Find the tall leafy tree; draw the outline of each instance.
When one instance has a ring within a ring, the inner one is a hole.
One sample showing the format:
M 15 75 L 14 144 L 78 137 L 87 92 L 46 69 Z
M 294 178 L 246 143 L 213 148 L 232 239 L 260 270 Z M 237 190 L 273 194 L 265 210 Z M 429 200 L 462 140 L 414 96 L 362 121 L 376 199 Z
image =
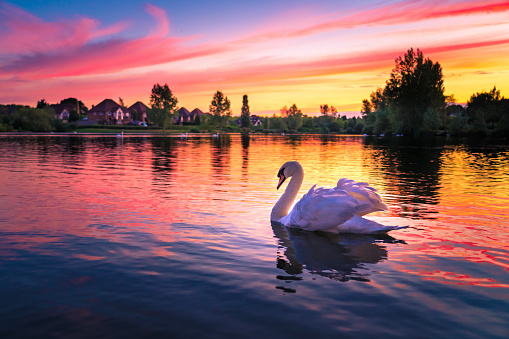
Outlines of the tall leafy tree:
M 150 99 L 150 103 L 151 109 L 149 113 L 150 115 L 150 120 L 163 127 L 163 132 L 165 132 L 165 129 L 168 124 L 171 124 L 171 120 L 177 109 L 178 100 L 173 94 L 167 83 L 163 86 L 155 84 L 152 89 Z
M 391 73 L 390 79 L 386 82 L 386 86 L 383 94 L 387 99 L 389 103 L 389 108 L 393 116 L 392 120 L 397 130 L 407 133 L 413 134 L 422 128 L 425 113 L 435 111 L 444 114 L 445 100 L 442 67 L 438 62 L 435 63 L 428 58 L 424 58 L 422 51 L 418 49 L 415 52 L 411 47 L 403 57 L 398 57 L 395 61 L 396 64 Z
M 373 111 L 385 111 L 387 106 L 387 99 L 384 95 L 384 89 L 380 87 L 377 88 L 377 89 L 370 94 L 370 100 Z
M 231 103 L 227 96 L 224 95 L 221 91 L 217 91 L 214 95 L 210 105 L 209 106 L 209 112 L 213 115 L 216 123 L 220 124 L 221 132 L 226 119 L 231 116 Z
M 367 99 L 365 99 L 362 101 L 362 105 L 361 112 L 362 116 L 365 117 L 371 113 L 372 111 L 372 106 L 371 102 Z
M 68 103 L 69 104 L 73 104 L 79 114 L 85 114 L 88 112 L 88 108 L 86 107 L 82 101 L 75 98 L 69 97 L 71 98 L 67 98 L 60 101 L 60 104 L 64 104 Z
M 476 93 L 471 96 L 468 102 L 467 111 L 469 118 L 474 125 L 474 127 L 483 126 L 485 129 L 488 124 L 493 127 L 495 123 L 499 121 L 502 115 L 502 108 L 505 98 L 501 94 L 500 90 L 497 90 L 495 85 L 492 90 L 485 92 L 485 91 Z
M 244 128 L 249 128 L 250 126 L 250 109 L 248 103 L 248 97 L 249 96 L 245 95 L 243 97 L 243 102 L 241 112 L 241 127 Z

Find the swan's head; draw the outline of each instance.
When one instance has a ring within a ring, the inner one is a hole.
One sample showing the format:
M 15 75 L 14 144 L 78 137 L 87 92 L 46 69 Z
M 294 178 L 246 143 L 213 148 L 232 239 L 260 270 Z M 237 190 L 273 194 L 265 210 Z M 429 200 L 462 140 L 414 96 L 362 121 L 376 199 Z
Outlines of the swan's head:
M 302 166 L 296 161 L 289 161 L 282 165 L 277 175 L 279 179 L 278 186 L 277 184 L 277 189 L 281 188 L 280 187 L 286 179 L 293 176 L 294 174 L 303 172 Z

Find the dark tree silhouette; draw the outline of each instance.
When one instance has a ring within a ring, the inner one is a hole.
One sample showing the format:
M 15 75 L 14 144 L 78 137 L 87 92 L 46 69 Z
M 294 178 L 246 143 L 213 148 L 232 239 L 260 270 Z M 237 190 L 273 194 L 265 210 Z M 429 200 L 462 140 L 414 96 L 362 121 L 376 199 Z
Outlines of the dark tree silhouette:
M 248 103 L 248 97 L 249 96 L 245 95 L 243 97 L 243 102 L 241 112 L 241 127 L 244 128 L 249 128 L 250 126 L 250 109 Z
M 222 132 L 223 126 L 227 117 L 231 116 L 231 103 L 227 96 L 224 95 L 221 91 L 217 91 L 214 95 L 209 107 L 209 111 L 214 117 L 215 121 L 219 124 Z
M 150 100 L 151 110 L 150 108 L 149 116 L 150 120 L 163 127 L 163 132 L 165 132 L 165 127 L 169 124 L 171 124 L 171 119 L 177 109 L 177 105 L 178 101 L 176 97 L 175 97 L 167 84 L 163 85 L 155 84 L 152 89 Z
M 403 57 L 399 57 L 395 60 L 396 64 L 387 83 L 383 94 L 387 98 L 393 118 L 394 126 L 397 131 L 413 134 L 423 127 L 425 113 L 428 112 L 433 115 L 437 112 L 444 115 L 445 101 L 442 68 L 438 62 L 434 63 L 428 58 L 424 58 L 422 51 L 418 49 L 415 51 L 411 48 Z

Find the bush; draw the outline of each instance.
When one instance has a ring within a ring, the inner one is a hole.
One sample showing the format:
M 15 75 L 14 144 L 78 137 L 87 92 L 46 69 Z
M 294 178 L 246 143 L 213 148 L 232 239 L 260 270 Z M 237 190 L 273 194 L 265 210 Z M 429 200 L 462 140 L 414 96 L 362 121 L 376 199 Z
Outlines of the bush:
M 36 132 L 48 132 L 56 130 L 55 124 L 55 120 L 53 112 L 45 108 L 41 109 L 26 107 L 22 107 L 15 111 L 13 115 L 13 127 L 17 129 L 22 130 Z
M 0 122 L 0 132 L 9 132 L 13 130 L 12 126 L 8 124 L 4 124 Z

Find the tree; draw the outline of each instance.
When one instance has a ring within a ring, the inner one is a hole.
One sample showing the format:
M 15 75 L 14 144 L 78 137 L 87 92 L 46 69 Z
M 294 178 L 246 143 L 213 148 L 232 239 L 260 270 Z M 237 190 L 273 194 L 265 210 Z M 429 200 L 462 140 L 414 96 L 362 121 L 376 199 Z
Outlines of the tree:
M 42 108 L 20 107 L 13 114 L 12 123 L 13 121 L 13 127 L 16 129 L 35 132 L 47 132 L 55 130 L 55 121 L 59 121 L 59 119 L 55 119 L 53 109 L 48 107 Z
M 79 120 L 79 116 L 77 112 L 78 111 L 74 109 L 70 111 L 69 116 L 69 122 L 74 122 Z
M 73 104 L 79 114 L 85 114 L 88 112 L 88 108 L 86 107 L 82 101 L 75 98 L 69 97 L 71 98 L 67 98 L 60 101 L 60 104 L 67 104 L 65 103 Z
M 248 97 L 249 96 L 245 95 L 243 97 L 243 102 L 241 112 L 241 127 L 244 128 L 248 129 L 250 126 L 251 121 L 250 120 L 250 109 L 248 103 Z
M 125 107 L 126 107 L 124 101 L 120 96 L 119 99 L 120 106 Z
M 415 52 L 411 47 L 403 57 L 399 57 L 395 60 L 396 66 L 392 71 L 390 78 L 386 83 L 383 95 L 388 101 L 393 123 L 398 131 L 413 134 L 422 128 L 425 112 L 429 110 L 435 110 L 444 115 L 445 101 L 442 68 L 438 62 L 434 63 L 428 58 L 424 58 L 422 51 L 418 49 Z
M 331 117 L 332 115 L 335 119 L 338 115 L 338 112 L 336 108 L 333 106 L 331 106 L 330 109 Z
M 282 113 L 284 111 L 287 118 L 288 124 L 288 128 L 293 131 L 297 131 L 297 129 L 301 127 L 303 122 L 303 116 L 302 111 L 298 108 L 296 104 L 294 104 L 288 108 L 287 109 L 285 105 L 281 110 Z
M 49 105 L 44 98 L 42 99 L 41 100 L 37 102 L 37 104 L 36 108 L 43 108 L 49 106 Z
M 322 115 L 328 115 L 330 111 L 330 109 L 328 105 L 326 104 L 322 105 L 320 105 L 320 111 Z
M 165 128 L 167 124 L 171 123 L 171 119 L 176 111 L 178 101 L 176 97 L 175 97 L 167 84 L 163 85 L 155 84 L 152 89 L 150 100 L 151 109 L 149 113 L 150 113 L 150 120 L 163 127 L 163 132 L 165 132 Z
M 468 101 L 467 114 L 475 126 L 484 126 L 489 125 L 493 128 L 494 124 L 500 120 L 502 116 L 502 108 L 505 98 L 501 96 L 501 92 L 494 86 L 492 90 L 487 92 L 484 91 L 473 94 Z
M 385 111 L 387 106 L 387 99 L 384 95 L 384 89 L 383 89 L 379 87 L 377 89 L 370 94 L 370 99 L 373 112 L 374 111 Z
M 372 111 L 372 106 L 371 102 L 367 99 L 365 99 L 362 101 L 362 105 L 361 112 L 362 116 L 364 117 L 371 113 Z
M 217 91 L 214 95 L 209 107 L 209 111 L 214 117 L 216 121 L 220 126 L 222 132 L 224 122 L 231 114 L 231 105 L 230 101 L 221 91 Z
M 135 120 L 139 120 L 139 114 L 137 110 L 135 108 L 132 113 L 132 119 Z
M 265 117 L 263 121 L 263 127 L 266 131 L 267 130 L 270 128 L 270 121 L 269 117 Z

